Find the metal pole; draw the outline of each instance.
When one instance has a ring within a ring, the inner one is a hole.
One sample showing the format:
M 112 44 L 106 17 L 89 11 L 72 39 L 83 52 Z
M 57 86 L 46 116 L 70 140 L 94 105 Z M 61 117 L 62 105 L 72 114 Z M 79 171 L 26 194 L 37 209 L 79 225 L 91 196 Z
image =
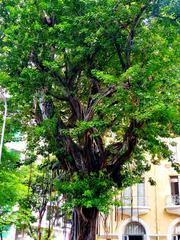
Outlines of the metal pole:
M 4 104 L 4 108 L 3 123 L 1 135 L 0 148 L 0 165 L 1 163 L 2 155 L 2 151 L 4 139 L 5 128 L 6 124 L 7 112 L 7 101 L 5 96 L 3 96 Z

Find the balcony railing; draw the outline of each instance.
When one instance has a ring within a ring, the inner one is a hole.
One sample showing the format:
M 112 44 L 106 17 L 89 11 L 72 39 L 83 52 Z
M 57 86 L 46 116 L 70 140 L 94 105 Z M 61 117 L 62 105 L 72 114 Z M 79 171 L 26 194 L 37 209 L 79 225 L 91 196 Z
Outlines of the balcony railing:
M 168 213 L 175 214 L 180 216 L 180 195 L 169 195 L 171 196 L 167 196 L 166 199 L 166 204 L 165 208 Z
M 169 206 L 173 206 L 180 205 L 180 195 L 169 195 L 171 196 L 167 196 L 166 199 L 166 205 Z
M 122 205 L 119 209 L 121 213 L 122 212 L 127 215 L 129 215 L 129 216 L 133 214 L 134 215 L 140 215 L 148 213 L 150 209 L 148 202 L 148 198 L 145 196 L 135 196 L 131 197 L 127 196 L 122 196 L 120 199 Z

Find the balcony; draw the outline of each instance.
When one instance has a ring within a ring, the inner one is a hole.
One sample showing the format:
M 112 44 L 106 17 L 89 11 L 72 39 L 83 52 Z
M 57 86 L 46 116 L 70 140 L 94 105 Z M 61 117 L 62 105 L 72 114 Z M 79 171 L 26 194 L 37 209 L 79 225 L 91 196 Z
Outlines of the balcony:
M 132 196 L 134 197 L 130 198 L 124 197 L 119 200 L 122 202 L 122 206 L 120 208 L 119 206 L 119 211 L 125 215 L 132 216 L 139 216 L 145 214 L 147 214 L 150 210 L 150 208 L 148 204 L 148 200 L 147 197 Z
M 180 196 L 178 195 L 170 195 L 172 196 L 167 196 L 166 199 L 166 203 L 165 208 L 168 213 L 175 214 L 180 216 Z

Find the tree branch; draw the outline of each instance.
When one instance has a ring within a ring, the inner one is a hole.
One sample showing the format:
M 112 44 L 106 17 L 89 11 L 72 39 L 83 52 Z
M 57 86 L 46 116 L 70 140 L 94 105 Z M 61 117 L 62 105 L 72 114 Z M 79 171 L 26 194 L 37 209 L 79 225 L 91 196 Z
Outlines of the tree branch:
M 65 156 L 61 156 L 59 155 L 60 158 L 59 159 L 64 163 L 65 169 L 76 171 L 82 171 L 86 172 L 86 169 L 84 165 L 83 160 L 82 151 L 78 145 L 74 142 L 70 136 L 64 134 L 63 131 L 63 130 L 67 129 L 65 125 L 62 120 L 59 119 L 57 126 L 57 137 L 59 141 L 59 144 L 66 150 L 66 154 L 63 155 Z M 69 158 L 70 155 L 72 157 L 70 161 L 68 158 Z
M 143 127 L 144 123 L 140 122 L 139 123 L 134 119 L 132 119 L 130 123 L 126 133 L 124 137 L 124 139 L 122 143 L 120 142 L 115 144 L 111 147 L 115 147 L 114 149 L 115 153 L 113 158 L 113 162 L 111 165 L 107 166 L 108 172 L 110 172 L 111 175 L 114 181 L 118 183 L 118 182 L 120 178 L 120 171 L 127 160 L 129 160 L 137 144 L 138 137 L 136 131 L 138 129 Z M 121 155 L 119 152 L 119 151 L 123 153 Z M 117 146 L 117 150 L 116 148 Z
M 136 16 L 132 25 L 132 27 L 129 33 L 127 42 L 126 55 L 126 69 L 128 69 L 130 65 L 130 56 L 133 43 L 133 42 L 135 35 L 135 30 L 137 26 L 139 23 L 140 19 L 142 15 L 146 10 L 148 6 L 148 4 L 147 4 L 141 8 L 139 13 Z
M 88 170 L 88 172 L 100 170 L 105 160 L 104 149 L 102 140 L 103 139 L 99 136 L 94 137 L 94 134 L 97 134 L 98 130 L 95 128 L 91 128 L 87 130 L 84 135 L 84 149 L 83 147 L 84 157 L 85 163 Z
M 115 86 L 113 85 L 112 85 L 108 87 L 105 92 L 100 93 L 100 97 L 96 99 L 89 99 L 89 101 L 87 109 L 85 113 L 85 115 L 84 119 L 86 120 L 90 120 L 93 114 L 92 115 L 93 111 L 93 107 L 94 107 L 99 104 L 103 97 L 108 97 L 113 96 L 111 95 L 117 91 Z
M 64 95 L 57 95 L 51 92 L 52 91 L 47 91 L 46 94 L 53 97 L 54 98 L 60 101 L 68 101 L 68 97 Z
M 84 120 L 84 112 L 83 107 L 80 102 L 77 98 L 71 95 L 68 97 L 68 101 L 69 101 L 72 112 L 71 116 L 69 117 L 68 124 L 69 125 L 72 127 L 76 122 L 78 120 Z
M 126 65 L 123 58 L 122 53 L 121 47 L 119 43 L 118 43 L 116 38 L 113 34 L 113 42 L 117 53 L 119 57 L 120 64 L 122 67 L 123 73 L 126 69 Z
M 73 66 L 75 67 L 71 67 L 73 68 L 69 70 L 69 76 L 67 80 L 67 85 L 69 90 L 72 90 L 74 86 L 74 81 L 75 83 L 76 77 L 77 79 L 79 75 L 80 77 L 81 71 L 80 66 Z M 67 75 L 68 77 L 68 72 Z
M 32 51 L 30 55 L 29 61 L 34 64 L 37 69 L 41 72 L 45 73 L 49 73 L 53 78 L 57 79 L 59 83 L 60 83 L 65 87 L 67 87 L 64 80 L 57 72 L 53 71 L 46 66 L 45 67 L 41 61 L 39 61 L 37 54 L 36 55 L 35 51 Z

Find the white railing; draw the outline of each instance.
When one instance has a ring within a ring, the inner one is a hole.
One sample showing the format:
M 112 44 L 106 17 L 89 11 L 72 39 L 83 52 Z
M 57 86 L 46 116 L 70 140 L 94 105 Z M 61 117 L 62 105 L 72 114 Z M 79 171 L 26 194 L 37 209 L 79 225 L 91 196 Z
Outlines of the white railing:
M 180 207 L 180 195 L 169 195 L 171 196 L 167 196 L 166 199 L 166 205 L 169 206 L 174 206 L 179 205 Z

